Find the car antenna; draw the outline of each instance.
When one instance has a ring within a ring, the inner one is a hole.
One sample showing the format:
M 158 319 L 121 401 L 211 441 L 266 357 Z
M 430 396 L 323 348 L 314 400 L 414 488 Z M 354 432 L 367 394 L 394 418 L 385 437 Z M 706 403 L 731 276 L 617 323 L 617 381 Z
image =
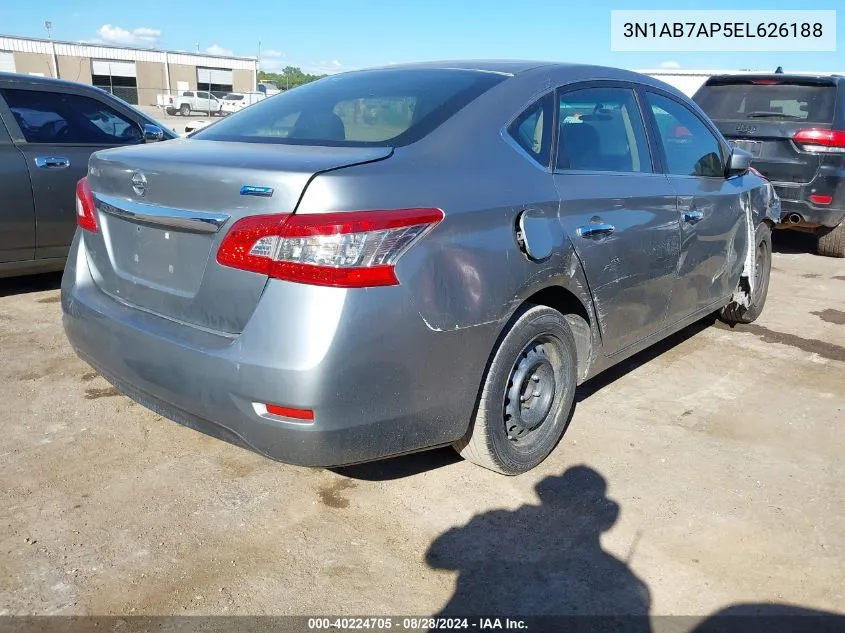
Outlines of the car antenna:
M 778 66 L 776 70 L 775 69 L 775 74 L 783 74 L 784 72 L 782 66 Z

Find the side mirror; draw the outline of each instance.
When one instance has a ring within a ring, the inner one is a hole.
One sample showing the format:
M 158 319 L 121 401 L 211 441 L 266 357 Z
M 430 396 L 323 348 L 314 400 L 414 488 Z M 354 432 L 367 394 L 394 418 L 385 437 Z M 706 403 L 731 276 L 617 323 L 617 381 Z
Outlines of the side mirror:
M 731 152 L 726 170 L 726 177 L 729 178 L 743 175 L 748 172 L 751 166 L 752 156 L 750 153 L 738 148 L 733 148 Z
M 155 125 L 149 124 L 144 124 L 143 129 L 143 133 L 144 141 L 148 143 L 162 141 L 164 138 L 164 131 L 159 127 Z

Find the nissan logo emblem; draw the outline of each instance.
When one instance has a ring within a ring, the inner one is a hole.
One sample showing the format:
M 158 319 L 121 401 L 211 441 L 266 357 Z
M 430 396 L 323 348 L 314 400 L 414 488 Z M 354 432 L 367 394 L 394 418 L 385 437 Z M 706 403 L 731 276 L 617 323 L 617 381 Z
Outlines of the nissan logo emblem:
M 139 171 L 135 171 L 132 176 L 131 181 L 132 186 L 134 191 L 137 195 L 142 197 L 145 195 L 147 187 L 147 180 L 143 173 Z

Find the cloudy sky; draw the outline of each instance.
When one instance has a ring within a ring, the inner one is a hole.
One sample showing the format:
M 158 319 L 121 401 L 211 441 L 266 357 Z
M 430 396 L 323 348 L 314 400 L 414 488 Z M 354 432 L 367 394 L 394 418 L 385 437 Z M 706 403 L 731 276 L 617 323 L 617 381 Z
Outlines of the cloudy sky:
M 256 56 L 261 48 L 262 68 L 272 71 L 290 65 L 321 73 L 407 61 L 466 58 L 511 58 L 585 62 L 633 68 L 677 67 L 719 69 L 741 68 L 772 69 L 780 64 L 788 70 L 845 70 L 845 28 L 839 30 L 837 53 L 779 53 L 611 52 L 610 47 L 610 9 L 636 8 L 630 1 L 573 0 L 532 3 L 485 0 L 428 0 L 420 3 L 397 0 L 317 0 L 289 2 L 261 0 L 239 3 L 192 0 L 145 0 L 140 11 L 138 3 L 117 3 L 112 0 L 41 0 L 37 3 L 16 3 L 11 0 L 0 0 L 0 33 L 10 35 L 46 37 L 45 20 L 52 22 L 52 37 L 61 40 L 99 42 L 165 49 Z M 711 0 L 707 9 L 796 9 L 788 0 L 745 0 L 741 3 Z M 640 0 L 639 7 L 647 9 L 701 9 L 700 0 Z M 801 8 L 836 9 L 842 0 L 807 0 Z

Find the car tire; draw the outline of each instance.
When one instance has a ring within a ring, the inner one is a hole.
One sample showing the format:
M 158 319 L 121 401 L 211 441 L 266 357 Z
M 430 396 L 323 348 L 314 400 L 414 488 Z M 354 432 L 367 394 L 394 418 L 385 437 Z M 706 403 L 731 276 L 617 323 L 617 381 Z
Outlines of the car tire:
M 528 471 L 540 464 L 553 450 L 562 437 L 572 415 L 577 378 L 577 360 L 575 340 L 565 316 L 556 310 L 545 306 L 528 304 L 517 313 L 499 340 L 485 377 L 473 423 L 467 435 L 453 445 L 462 457 L 480 466 L 505 475 L 517 475 Z
M 822 256 L 838 258 L 845 258 L 845 219 L 839 225 L 834 228 L 823 227 L 819 230 L 818 239 L 817 253 Z
M 766 302 L 771 273 L 772 249 L 771 229 L 768 224 L 762 223 L 756 228 L 755 237 L 756 274 L 755 288 L 748 306 L 732 301 L 720 310 L 720 319 L 729 324 L 751 323 L 759 317 Z
M 166 108 L 165 110 L 166 114 L 170 116 L 174 116 L 177 112 L 175 109 L 171 108 Z
M 184 104 L 179 108 L 179 112 L 181 116 L 189 116 L 191 112 L 190 106 L 188 104 Z

